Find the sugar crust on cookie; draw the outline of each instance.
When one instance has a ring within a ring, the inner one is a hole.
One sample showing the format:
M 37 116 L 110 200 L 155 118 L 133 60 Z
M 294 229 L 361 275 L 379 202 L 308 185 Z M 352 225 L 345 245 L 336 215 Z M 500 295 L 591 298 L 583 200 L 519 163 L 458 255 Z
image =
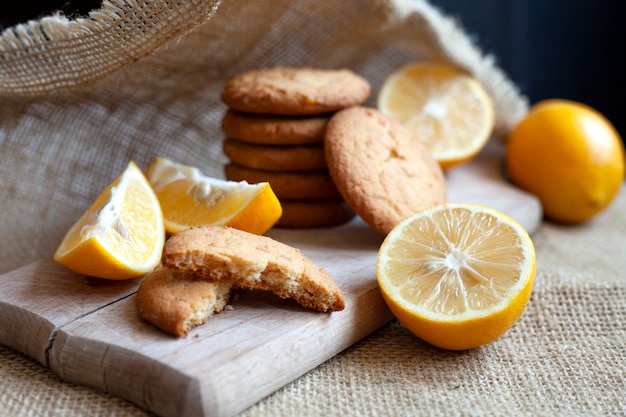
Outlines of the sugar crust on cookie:
M 359 106 L 338 111 L 329 122 L 325 138 L 325 154 L 330 173 L 342 196 L 363 220 L 385 235 L 400 221 L 419 210 L 446 201 L 446 189 L 443 171 L 426 146 L 406 128 L 397 121 L 375 109 Z
M 207 280 L 225 282 L 244 288 L 270 291 L 282 298 L 291 298 L 305 307 L 324 312 L 339 311 L 345 308 L 343 293 L 327 271 L 317 266 L 297 249 L 268 237 L 249 233 L 223 226 L 210 226 L 189 229 L 174 235 L 166 242 L 163 253 L 163 264 L 170 268 L 176 268 L 187 273 L 195 274 Z
M 245 112 L 281 115 L 307 115 L 328 113 L 347 107 L 363 103 L 369 96 L 371 89 L 367 80 L 348 69 L 291 68 L 278 66 L 270 68 L 248 71 L 227 81 L 221 93 L 221 99 L 229 108 Z

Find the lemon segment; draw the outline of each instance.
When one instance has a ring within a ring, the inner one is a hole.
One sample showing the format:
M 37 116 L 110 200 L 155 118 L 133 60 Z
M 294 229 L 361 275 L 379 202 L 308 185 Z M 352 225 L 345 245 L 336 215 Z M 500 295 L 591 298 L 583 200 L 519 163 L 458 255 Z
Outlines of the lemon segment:
M 525 308 L 532 290 L 535 273 L 535 258 L 534 247 L 528 234 L 518 223 L 496 210 L 471 204 L 450 203 L 423 210 L 404 220 L 389 233 L 379 250 L 377 261 L 377 277 L 382 295 L 390 309 L 403 325 L 423 340 L 442 348 L 454 350 L 464 350 L 487 344 L 497 339 L 518 320 Z
M 54 260 L 78 273 L 101 278 L 116 280 L 138 277 L 152 270 L 159 262 L 165 238 L 162 212 L 155 194 L 141 171 L 134 162 L 130 162 L 125 171 L 105 189 L 92 205 L 68 231 L 53 255 Z
M 485 146 L 493 131 L 495 120 L 495 112 L 491 98 L 481 83 L 470 75 L 448 65 L 430 62 L 419 62 L 409 64 L 400 68 L 388 76 L 384 81 L 377 99 L 377 105 L 380 111 L 395 118 L 415 133 L 416 137 L 425 142 L 444 170 L 473 158 Z
M 146 170 L 146 175 L 160 202 L 163 211 L 166 231 L 173 234 L 192 227 L 214 225 L 225 225 L 256 234 L 263 234 L 273 226 L 282 215 L 282 206 L 268 182 L 250 184 L 244 181 L 239 182 L 223 180 L 203 175 L 198 168 L 176 163 L 166 158 L 159 157 L 150 163 Z

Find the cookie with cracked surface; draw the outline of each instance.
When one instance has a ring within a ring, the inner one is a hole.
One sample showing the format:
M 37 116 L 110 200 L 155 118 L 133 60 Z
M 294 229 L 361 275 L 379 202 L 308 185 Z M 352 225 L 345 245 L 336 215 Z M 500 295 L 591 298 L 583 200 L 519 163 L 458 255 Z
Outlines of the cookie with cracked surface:
M 145 276 L 140 285 L 136 296 L 137 310 L 141 318 L 168 333 L 181 337 L 186 336 L 191 329 L 206 323 L 209 317 L 222 311 L 227 307 L 232 287 L 230 284 L 221 282 L 211 282 L 197 278 L 193 275 L 159 265 L 150 273 Z
M 314 116 L 275 116 L 240 112 L 229 109 L 222 119 L 222 130 L 226 137 L 234 138 L 247 143 L 266 145 L 302 145 L 319 143 L 323 142 L 325 131 L 330 115 Z
M 210 226 L 189 229 L 174 235 L 166 242 L 163 252 L 163 264 L 170 268 L 175 268 L 186 273 L 194 274 L 209 281 L 224 282 L 243 288 L 270 291 L 282 298 L 291 298 L 305 307 L 322 312 L 327 312 L 343 310 L 345 306 L 343 295 L 337 284 L 326 270 L 317 266 L 297 249 L 266 236 L 258 235 L 223 226 Z
M 294 145 L 265 145 L 251 144 L 227 137 L 223 142 L 223 151 L 230 161 L 244 167 L 248 168 L 272 171 L 307 171 L 325 169 L 327 168 L 324 150 L 322 143 L 298 146 Z
M 364 221 L 383 234 L 389 233 L 393 227 L 405 218 L 417 211 L 446 201 L 446 186 L 443 171 L 426 146 L 399 122 L 375 109 L 358 106 L 336 112 L 329 122 L 325 138 L 325 154 L 331 176 L 344 199 Z
M 328 69 L 281 67 L 253 70 L 238 75 L 227 81 L 221 93 L 221 99 L 229 108 L 244 112 L 279 115 L 307 115 L 322 114 L 336 111 L 343 108 L 363 103 L 370 96 L 371 88 L 367 80 L 348 69 Z

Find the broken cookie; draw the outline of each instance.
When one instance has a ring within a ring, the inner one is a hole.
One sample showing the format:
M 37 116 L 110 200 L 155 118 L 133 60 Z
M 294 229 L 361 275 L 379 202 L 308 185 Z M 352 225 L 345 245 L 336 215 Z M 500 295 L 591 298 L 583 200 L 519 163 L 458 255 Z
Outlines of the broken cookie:
M 209 226 L 189 229 L 174 235 L 167 241 L 163 251 L 162 261 L 164 266 L 186 274 L 191 274 L 210 282 L 226 283 L 249 289 L 269 290 L 281 298 L 292 298 L 302 306 L 323 312 L 327 312 L 343 310 L 345 306 L 341 290 L 326 270 L 318 267 L 297 249 L 266 236 L 261 236 L 222 226 Z
M 197 278 L 193 275 L 159 265 L 152 272 L 145 276 L 137 292 L 137 310 L 141 318 L 167 332 L 179 336 L 186 336 L 191 329 L 205 323 L 209 317 L 224 310 L 228 304 L 232 287 L 230 284 L 221 282 L 211 282 Z

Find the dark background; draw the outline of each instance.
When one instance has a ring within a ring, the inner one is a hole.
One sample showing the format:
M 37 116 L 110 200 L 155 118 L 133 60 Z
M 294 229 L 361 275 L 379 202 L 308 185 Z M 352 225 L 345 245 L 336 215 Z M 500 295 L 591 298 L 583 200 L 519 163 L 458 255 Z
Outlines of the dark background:
M 430 0 L 447 14 L 455 17 L 483 50 L 494 55 L 498 64 L 530 99 L 532 103 L 549 98 L 563 98 L 583 102 L 601 112 L 615 125 L 623 139 L 626 139 L 626 47 L 626 0 Z
M 17 23 L 23 23 L 30 19 L 37 19 L 41 17 L 49 15 L 57 11 L 61 11 L 67 16 L 76 16 L 85 15 L 92 9 L 99 8 L 102 0 L 4 0 L 0 0 L 0 30 L 12 26 Z
M 446 13 L 456 18 L 484 52 L 494 55 L 498 64 L 530 99 L 531 103 L 548 98 L 563 98 L 583 102 L 600 111 L 615 125 L 622 137 L 626 139 L 626 47 L 626 0 L 430 0 Z M 100 5 L 100 0 L 0 0 L 0 29 L 43 16 L 55 10 L 62 10 L 68 16 L 83 15 Z

